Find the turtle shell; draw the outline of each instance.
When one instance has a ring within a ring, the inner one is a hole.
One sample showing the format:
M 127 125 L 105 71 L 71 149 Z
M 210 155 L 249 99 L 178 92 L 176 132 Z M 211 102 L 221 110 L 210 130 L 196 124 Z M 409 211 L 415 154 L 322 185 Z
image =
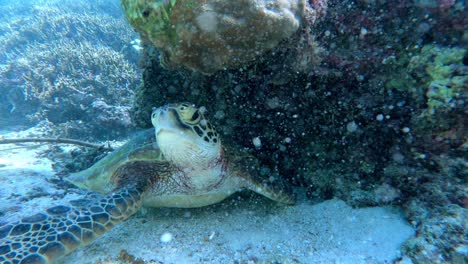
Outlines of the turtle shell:
M 111 180 L 112 176 L 117 169 L 126 163 L 131 161 L 148 160 L 165 160 L 156 142 L 156 138 L 154 133 L 154 129 L 148 129 L 137 134 L 121 147 L 108 155 L 86 170 L 71 174 L 66 180 L 81 188 L 103 193 L 107 193 L 113 190 L 116 186 Z

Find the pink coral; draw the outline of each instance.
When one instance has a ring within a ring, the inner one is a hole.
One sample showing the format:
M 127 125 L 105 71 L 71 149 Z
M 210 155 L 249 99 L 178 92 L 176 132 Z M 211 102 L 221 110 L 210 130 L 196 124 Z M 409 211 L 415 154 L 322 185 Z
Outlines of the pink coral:
M 439 10 L 444 11 L 446 11 L 455 4 L 455 0 L 438 0 L 437 3 Z
M 326 14 L 327 4 L 327 0 L 309 0 L 309 4 L 316 10 L 320 17 L 322 17 Z
M 309 0 L 308 3 L 309 3 L 307 7 L 306 7 L 308 15 L 307 14 L 307 19 L 309 22 L 313 24 L 317 19 L 322 18 L 325 16 L 327 7 L 327 0 Z

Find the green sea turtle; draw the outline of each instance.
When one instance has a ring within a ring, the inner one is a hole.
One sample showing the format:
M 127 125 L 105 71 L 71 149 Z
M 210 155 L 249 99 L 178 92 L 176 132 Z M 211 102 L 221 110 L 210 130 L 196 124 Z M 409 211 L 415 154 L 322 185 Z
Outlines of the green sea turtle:
M 88 169 L 71 176 L 69 180 L 80 187 L 90 189 L 99 193 L 92 198 L 72 201 L 67 205 L 61 205 L 50 208 L 43 212 L 0 227 L 0 263 L 50 263 L 81 246 L 89 243 L 132 215 L 142 207 L 175 207 L 188 208 L 205 206 L 219 202 L 239 190 L 248 189 L 284 204 L 293 204 L 295 200 L 294 194 L 288 184 L 281 180 L 262 179 L 259 175 L 260 167 L 256 159 L 246 153 L 223 146 L 217 133 L 205 117 L 203 111 L 189 103 L 168 105 L 154 110 L 152 114 L 152 122 L 155 128 L 141 133 L 117 150 Z

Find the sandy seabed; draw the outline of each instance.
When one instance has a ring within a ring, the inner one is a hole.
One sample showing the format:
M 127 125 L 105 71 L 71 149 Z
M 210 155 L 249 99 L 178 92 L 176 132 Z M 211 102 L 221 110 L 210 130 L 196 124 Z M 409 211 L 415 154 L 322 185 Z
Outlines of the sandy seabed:
M 400 245 L 413 235 L 414 231 L 404 218 L 398 208 L 390 207 L 380 207 L 353 209 L 340 200 L 335 199 L 319 203 L 308 200 L 302 190 L 298 188 L 298 203 L 294 206 L 283 206 L 255 194 L 245 193 L 235 195 L 221 203 L 208 207 L 192 209 L 162 208 L 144 208 L 134 216 L 94 242 L 62 258 L 58 263 L 126 263 L 133 259 L 134 263 L 172 263 L 389 263 L 401 258 Z M 0 210 L 1 214 L 0 223 L 15 221 L 21 217 L 31 215 L 54 205 L 65 204 L 69 201 L 81 197 L 80 193 L 66 193 L 49 181 L 55 177 L 49 159 L 38 157 L 38 153 L 47 149 L 46 145 L 26 148 L 13 145 L 0 145 Z M 34 129 L 20 132 L 0 131 L 0 135 L 6 138 L 40 135 L 40 131 Z

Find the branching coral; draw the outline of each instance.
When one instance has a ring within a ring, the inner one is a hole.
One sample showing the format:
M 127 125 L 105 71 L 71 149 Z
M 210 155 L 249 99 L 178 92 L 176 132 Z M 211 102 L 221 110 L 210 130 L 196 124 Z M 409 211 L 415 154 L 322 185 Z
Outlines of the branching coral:
M 10 65 L 10 70 L 15 70 L 24 81 L 25 93 L 28 100 L 40 99 L 48 102 L 57 96 L 62 95 L 79 94 L 84 95 L 92 93 L 105 98 L 110 102 L 127 103 L 130 98 L 131 90 L 127 89 L 130 84 L 134 84 L 137 79 L 136 69 L 124 59 L 122 54 L 100 44 L 93 44 L 88 42 L 76 43 L 72 41 L 65 40 L 44 44 L 34 44 L 29 46 L 23 56 L 18 56 L 17 65 Z
M 7 53 L 12 50 L 20 50 L 25 46 L 32 41 L 40 43 L 63 39 L 73 39 L 80 40 L 97 41 L 115 49 L 120 50 L 124 45 L 128 45 L 135 36 L 122 19 L 118 19 L 107 15 L 100 14 L 100 15 L 84 13 L 74 13 L 65 11 L 57 7 L 47 5 L 45 6 L 36 6 L 31 9 L 32 17 L 26 17 L 17 18 L 11 21 L 0 22 L 0 42 L 2 45 L 0 51 Z
M 124 106 L 130 104 L 134 88 L 139 81 L 136 63 L 137 55 L 130 43 L 137 36 L 121 15 L 96 13 L 98 2 L 79 9 L 83 2 L 78 4 L 71 1 L 51 1 L 55 4 L 17 6 L 12 4 L 9 11 L 4 7 L 0 7 L 11 14 L 13 18 L 7 21 L 0 18 L 0 79 L 4 85 L 8 96 L 0 103 L 7 104 L 0 111 L 22 117 L 29 115 L 29 119 L 46 118 L 57 124 L 66 123 L 82 120 L 90 121 L 96 127 L 114 124 L 118 127 L 125 128 L 129 126 L 128 118 L 116 125 L 115 118 L 109 116 L 109 120 L 95 117 L 98 112 L 92 103 L 98 99 L 107 105 L 110 113 L 121 116 L 128 115 L 128 109 Z M 86 130 L 92 133 L 91 129 Z

